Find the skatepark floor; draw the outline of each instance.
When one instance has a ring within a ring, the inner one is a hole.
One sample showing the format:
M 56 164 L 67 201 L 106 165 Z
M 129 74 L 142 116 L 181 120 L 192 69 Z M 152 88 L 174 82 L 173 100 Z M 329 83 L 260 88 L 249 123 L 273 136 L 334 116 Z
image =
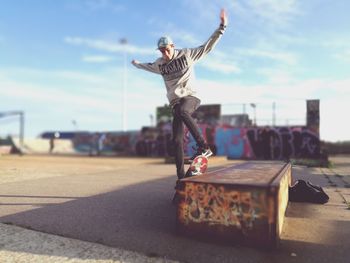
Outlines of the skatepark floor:
M 290 202 L 288 206 L 279 248 L 269 251 L 235 245 L 222 245 L 184 237 L 177 235 L 175 229 L 175 208 L 171 203 L 175 185 L 174 164 L 165 164 L 162 158 L 116 158 L 65 156 L 5 155 L 0 157 L 0 262 L 241 262 L 348 262 L 350 254 L 350 156 L 331 156 L 333 166 L 329 168 L 293 166 L 292 171 L 293 180 L 302 179 L 321 185 L 330 197 L 330 201 L 323 205 Z M 209 171 L 244 161 L 227 160 L 223 157 L 211 157 Z

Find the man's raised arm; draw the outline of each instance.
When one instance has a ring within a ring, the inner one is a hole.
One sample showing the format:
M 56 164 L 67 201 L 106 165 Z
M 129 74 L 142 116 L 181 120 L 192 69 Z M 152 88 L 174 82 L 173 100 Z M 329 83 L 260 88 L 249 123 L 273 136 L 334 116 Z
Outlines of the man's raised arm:
M 227 15 L 225 10 L 223 8 L 220 13 L 220 25 L 205 43 L 199 47 L 190 49 L 190 57 L 194 60 L 192 61 L 197 61 L 203 57 L 207 54 L 213 49 L 220 39 L 221 37 L 224 33 L 225 32 L 228 21 Z

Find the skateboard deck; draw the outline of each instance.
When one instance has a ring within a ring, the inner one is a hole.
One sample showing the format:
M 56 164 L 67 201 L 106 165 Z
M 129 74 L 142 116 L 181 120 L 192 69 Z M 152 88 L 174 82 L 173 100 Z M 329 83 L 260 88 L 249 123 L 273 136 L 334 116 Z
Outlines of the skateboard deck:
M 205 173 L 208 167 L 208 157 L 213 153 L 211 153 L 207 155 L 202 154 L 196 157 L 195 158 L 190 165 L 190 166 L 187 172 L 186 173 L 186 177 L 201 175 L 201 174 Z
M 186 173 L 185 178 L 195 176 L 201 175 L 201 174 L 205 173 L 208 167 L 208 159 L 207 157 L 203 155 L 198 155 L 200 156 L 195 157 Z M 176 191 L 171 202 L 176 205 L 179 200 L 179 196 L 177 192 L 178 191 Z
M 212 152 L 207 153 L 209 154 L 202 154 L 198 156 L 195 157 L 191 163 L 186 173 L 185 178 L 195 176 L 201 175 L 201 174 L 205 173 L 208 167 L 208 157 L 212 155 Z M 178 202 L 179 196 L 176 190 L 172 200 L 172 203 L 175 204 Z M 179 183 L 176 184 L 178 185 L 174 188 L 177 189 Z

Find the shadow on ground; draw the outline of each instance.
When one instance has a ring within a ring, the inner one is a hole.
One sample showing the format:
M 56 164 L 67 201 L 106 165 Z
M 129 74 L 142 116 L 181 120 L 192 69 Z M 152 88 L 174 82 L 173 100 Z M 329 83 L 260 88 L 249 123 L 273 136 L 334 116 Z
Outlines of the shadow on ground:
M 0 217 L 0 222 L 19 226 L 43 232 L 135 251 L 152 257 L 156 256 L 186 262 L 307 262 L 345 262 L 346 251 L 343 244 L 332 240 L 340 237 L 330 237 L 327 243 L 309 241 L 295 238 L 300 233 L 310 230 L 313 234 L 323 230 L 314 228 L 330 222 L 317 219 L 296 221 L 304 217 L 307 206 L 300 204 L 287 208 L 294 210 L 287 213 L 286 224 L 284 230 L 287 238 L 281 241 L 281 245 L 277 250 L 269 251 L 237 246 L 225 246 L 188 238 L 177 235 L 175 228 L 176 210 L 171 201 L 174 190 L 174 177 L 168 177 L 126 186 L 109 192 L 88 197 L 75 197 L 74 193 L 68 193 L 69 198 L 75 199 L 55 204 L 43 201 L 52 198 L 67 198 L 65 194 L 60 195 L 56 192 L 54 196 L 42 195 L 37 191 L 33 196 L 26 194 L 28 198 L 33 197 L 38 198 L 42 197 L 42 202 L 36 204 L 42 207 L 35 209 Z M 20 187 L 30 188 L 30 184 L 40 184 L 42 190 L 53 185 L 62 186 L 62 192 L 71 179 L 66 177 L 57 177 L 22 182 Z M 350 229 L 350 222 L 339 222 L 340 227 Z M 82 184 L 75 183 L 76 187 L 83 187 L 84 175 L 80 179 Z M 345 234 L 339 231 L 335 233 L 342 235 L 340 240 L 345 239 Z M 336 252 L 339 259 L 343 257 L 344 261 L 333 259 Z M 97 259 L 107 259 L 104 255 L 100 255 Z M 299 208 L 299 212 L 294 211 L 295 207 Z M 18 188 L 13 192 L 21 192 Z M 101 179 L 96 179 L 97 185 Z M 54 251 L 50 251 L 50 255 L 54 254 Z M 15 193 L 11 196 L 17 197 Z M 291 234 L 290 231 L 297 231 Z M 298 223 L 301 228 L 297 228 Z

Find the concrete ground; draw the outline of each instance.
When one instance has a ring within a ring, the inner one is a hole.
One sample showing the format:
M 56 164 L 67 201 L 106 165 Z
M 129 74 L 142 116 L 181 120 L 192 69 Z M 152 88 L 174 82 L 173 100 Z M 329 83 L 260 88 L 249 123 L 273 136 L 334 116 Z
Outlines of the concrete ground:
M 294 179 L 301 178 L 323 186 L 330 197 L 330 201 L 324 205 L 301 203 L 289 203 L 287 211 L 280 245 L 277 250 L 267 251 L 240 246 L 225 246 L 179 236 L 175 230 L 175 207 L 171 204 L 175 181 L 174 164 L 164 164 L 163 159 L 145 158 L 105 158 L 46 156 L 28 156 L 0 156 L 0 262 L 204 262 L 348 262 L 350 254 L 350 156 L 340 156 L 331 158 L 334 164 L 334 168 L 309 168 L 301 166 L 293 166 L 292 174 Z M 212 157 L 210 161 L 210 169 L 214 170 L 240 161 L 227 160 L 221 157 Z

